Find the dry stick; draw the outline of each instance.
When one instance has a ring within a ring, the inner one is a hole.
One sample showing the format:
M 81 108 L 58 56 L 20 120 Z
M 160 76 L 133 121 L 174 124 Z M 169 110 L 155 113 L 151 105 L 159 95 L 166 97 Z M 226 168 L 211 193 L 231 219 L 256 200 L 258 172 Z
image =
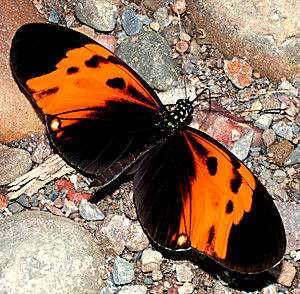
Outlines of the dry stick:
M 12 200 L 17 198 L 24 193 L 28 196 L 32 196 L 34 194 L 38 192 L 38 190 L 54 179 L 62 177 L 63 175 L 71 173 L 74 169 L 66 164 L 59 155 L 51 155 L 45 162 L 23 175 L 18 178 L 8 186 L 8 190 L 7 199 Z

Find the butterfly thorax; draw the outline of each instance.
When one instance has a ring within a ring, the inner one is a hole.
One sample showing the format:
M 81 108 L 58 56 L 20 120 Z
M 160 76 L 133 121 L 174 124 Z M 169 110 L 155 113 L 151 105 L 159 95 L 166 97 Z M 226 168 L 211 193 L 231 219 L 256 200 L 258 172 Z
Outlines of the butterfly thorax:
M 166 132 L 170 133 L 177 129 L 184 127 L 190 123 L 192 118 L 193 109 L 194 109 L 191 102 L 187 99 L 179 99 L 176 104 L 173 110 L 166 112 L 163 116 L 163 118 L 159 125 L 161 129 L 162 132 Z

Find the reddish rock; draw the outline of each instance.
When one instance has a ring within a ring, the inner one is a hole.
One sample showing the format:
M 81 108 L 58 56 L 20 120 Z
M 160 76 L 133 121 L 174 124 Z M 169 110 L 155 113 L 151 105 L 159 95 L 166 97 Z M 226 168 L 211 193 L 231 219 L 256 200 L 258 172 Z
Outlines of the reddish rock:
M 258 1 L 250 0 L 252 1 L 210 0 L 205 1 L 197 0 L 187 0 L 187 10 L 193 22 L 198 29 L 204 29 L 209 40 L 213 42 L 228 60 L 234 57 L 246 58 L 256 71 L 269 78 L 279 80 L 284 76 L 291 80 L 299 75 L 300 68 L 299 55 L 299 39 L 297 35 L 299 31 L 299 22 L 300 6 L 298 0 L 293 0 L 271 1 L 266 0 Z
M 186 1 L 184 0 L 177 0 L 171 7 L 174 13 L 177 14 L 177 13 L 181 14 L 185 12 L 186 10 Z
M 0 17 L 0 73 L 0 126 L 0 142 L 7 143 L 13 140 L 19 140 L 31 134 L 39 135 L 45 132 L 44 126 L 37 113 L 30 102 L 21 92 L 13 78 L 12 75 L 9 63 L 9 55 L 12 38 L 18 27 L 26 23 L 39 21 L 40 22 L 45 21 L 38 14 L 36 10 L 30 1 L 20 0 L 11 1 L 9 0 L 1 0 Z
M 293 144 L 286 140 L 284 140 L 275 143 L 269 147 L 267 155 L 268 161 L 269 161 L 276 164 L 280 166 L 283 166 L 283 163 L 284 161 L 290 154 L 295 148 L 294 148 Z
M 114 52 L 116 48 L 117 44 L 117 41 L 115 37 L 113 36 L 101 34 L 97 34 L 93 39 L 112 52 Z
M 3 212 L 6 207 L 8 206 L 8 202 L 6 198 L 2 195 L 0 195 L 0 212 Z
M 288 287 L 292 287 L 291 286 L 296 274 L 296 268 L 290 263 L 284 260 L 282 262 L 281 271 L 279 276 L 277 280 L 277 282 L 284 286 Z
M 224 71 L 233 84 L 240 89 L 242 89 L 248 86 L 252 83 L 252 77 L 251 79 L 252 73 L 252 69 L 250 65 L 246 62 L 244 60 L 240 59 L 234 57 L 232 60 L 224 60 Z
M 45 206 L 49 211 L 55 215 L 60 216 L 64 216 L 64 213 L 58 208 L 54 206 L 49 204 L 45 204 Z

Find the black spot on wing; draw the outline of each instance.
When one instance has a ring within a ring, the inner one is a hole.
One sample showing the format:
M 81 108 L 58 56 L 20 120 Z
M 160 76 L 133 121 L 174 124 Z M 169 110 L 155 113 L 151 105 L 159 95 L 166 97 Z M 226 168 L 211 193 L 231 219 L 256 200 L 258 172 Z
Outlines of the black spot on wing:
M 112 62 L 113 64 L 120 65 L 124 66 L 124 63 L 119 59 L 115 56 L 111 55 L 108 57 L 108 61 Z
M 92 68 L 96 68 L 98 67 L 100 63 L 108 63 L 108 60 L 103 57 L 102 57 L 98 55 L 94 55 L 94 56 L 90 58 L 91 59 L 85 61 L 85 65 L 88 67 Z
M 51 88 L 41 92 L 41 93 L 38 94 L 38 97 L 41 98 L 51 95 L 52 95 L 57 93 L 59 89 L 58 87 L 53 87 L 55 88 Z
M 68 67 L 67 73 L 68 75 L 73 74 L 79 71 L 80 70 L 76 67 L 70 67 L 69 69 Z
M 230 200 L 229 200 L 226 206 L 226 213 L 228 214 L 232 213 L 233 209 L 233 202 Z
M 239 169 L 241 166 L 241 162 L 240 164 L 239 160 L 232 156 L 230 158 L 233 166 L 235 167 L 233 168 Z
M 209 171 L 210 175 L 212 175 L 212 176 L 216 174 L 217 170 L 218 162 L 217 163 L 217 158 L 213 157 L 208 157 L 206 163 L 207 167 Z
M 212 243 L 214 239 L 215 235 L 215 231 L 214 226 L 212 226 L 209 231 L 209 234 L 207 242 L 207 246 L 209 247 Z
M 232 180 L 231 178 L 230 185 L 231 191 L 236 194 L 237 192 L 238 194 L 238 191 L 242 183 L 242 178 L 239 172 L 236 171 L 234 174 L 234 178 Z
M 124 90 L 126 86 L 124 79 L 120 78 L 115 78 L 113 79 L 108 79 L 106 83 L 109 87 L 114 88 L 116 88 L 120 90 Z

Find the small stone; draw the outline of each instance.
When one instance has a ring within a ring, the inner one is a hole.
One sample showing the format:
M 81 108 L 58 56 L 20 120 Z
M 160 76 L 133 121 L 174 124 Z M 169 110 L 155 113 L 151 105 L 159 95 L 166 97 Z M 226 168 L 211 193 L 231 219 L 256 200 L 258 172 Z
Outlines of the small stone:
M 263 133 L 262 135 L 262 139 L 265 145 L 268 147 L 274 143 L 276 139 L 276 132 L 275 134 L 274 130 L 270 129 L 266 129 Z
M 286 177 L 287 176 L 285 172 L 281 170 L 275 170 L 275 171 L 273 175 L 273 180 L 274 180 L 279 183 L 283 182 Z
M 179 41 L 176 45 L 176 48 L 177 52 L 182 53 L 186 52 L 188 50 L 189 46 L 187 42 L 183 41 Z
M 269 128 L 271 124 L 273 119 L 273 115 L 271 114 L 264 114 L 262 115 L 256 120 L 254 124 L 259 128 L 265 130 Z
M 251 79 L 252 73 L 252 69 L 250 65 L 245 61 L 241 59 L 234 57 L 231 61 L 229 60 L 224 60 L 224 64 L 223 69 L 224 67 L 224 72 L 234 85 L 240 89 L 242 89 L 248 86 L 252 83 L 252 77 Z
M 258 100 L 254 102 L 253 102 L 251 106 L 250 111 L 254 113 L 258 113 L 262 110 L 262 106 L 263 107 L 261 102 Z
M 278 183 L 273 180 L 269 180 L 265 185 L 265 187 L 269 193 L 273 198 L 282 200 L 283 201 L 288 201 L 289 199 L 289 198 L 286 192 Z
M 153 15 L 154 19 L 160 24 L 161 29 L 163 29 L 169 25 L 172 21 L 171 17 L 169 16 L 169 12 L 167 8 L 165 7 L 161 7 L 155 11 Z
M 180 33 L 178 26 L 173 25 L 166 27 L 161 33 L 161 34 L 171 47 L 172 46 L 174 45 L 179 41 Z
M 274 144 L 270 146 L 267 153 L 268 161 L 276 164 L 280 166 L 282 166 L 285 159 L 291 154 L 294 149 L 294 145 L 288 141 L 286 140 L 282 140 L 282 141 L 274 143 Z
M 233 129 L 231 133 L 231 138 L 232 142 L 238 141 L 240 139 L 241 135 L 237 130 Z
M 134 272 L 133 265 L 131 264 L 127 261 L 126 260 L 119 257 L 116 257 L 113 269 L 113 279 L 115 284 L 118 285 L 122 285 L 130 283 L 133 280 L 134 276 Z
M 36 146 L 31 156 L 32 161 L 40 164 L 41 163 L 50 155 L 52 151 L 50 146 L 49 142 L 45 136 L 44 135 L 40 137 Z
M 104 248 L 107 254 L 112 255 L 117 255 L 117 256 L 121 254 L 125 247 L 125 242 L 128 237 L 129 232 L 130 220 L 124 216 L 118 215 L 108 215 L 105 219 L 103 223 L 95 233 L 96 238 L 100 241 Z
M 117 41 L 115 37 L 110 35 L 101 34 L 97 34 L 94 38 L 95 42 L 96 41 L 106 48 L 112 52 L 114 52 L 116 48 L 117 44 Z
M 277 135 L 286 139 L 289 141 L 292 141 L 293 134 L 292 127 L 286 124 L 285 122 L 281 121 L 273 125 L 272 129 L 274 130 Z
M 60 20 L 59 17 L 58 13 L 56 9 L 53 9 L 50 14 L 48 20 L 49 22 L 53 23 L 58 24 Z
M 17 202 L 19 202 L 22 206 L 26 208 L 30 208 L 31 206 L 31 205 L 27 196 L 25 196 L 27 195 L 23 193 L 23 195 L 22 193 L 18 199 L 17 197 Z
M 278 87 L 277 90 L 289 90 L 284 94 L 291 96 L 297 97 L 298 93 L 298 90 L 287 80 L 283 81 Z
M 125 246 L 131 251 L 135 252 L 143 250 L 149 245 L 149 240 L 143 230 L 139 222 L 132 222 L 129 228 L 129 232 L 128 237 L 126 241 Z
M 298 145 L 289 155 L 284 161 L 283 164 L 286 166 L 290 165 L 294 165 L 300 162 L 300 145 Z
M 162 272 L 158 270 L 153 270 L 152 273 L 152 280 L 154 281 L 158 281 L 162 280 L 163 276 Z
M 277 280 L 278 283 L 286 287 L 291 287 L 296 274 L 296 268 L 290 263 L 285 260 L 282 261 L 281 271 L 279 276 Z
M 277 292 L 276 285 L 272 284 L 271 285 L 267 285 L 269 286 L 263 288 L 260 293 L 261 294 L 276 294 Z
M 20 204 L 16 202 L 14 202 L 9 205 L 8 206 L 8 210 L 13 214 L 15 214 L 20 212 L 24 210 L 24 207 Z
M 177 264 L 176 267 L 176 277 L 179 282 L 191 282 L 194 277 L 194 274 L 191 268 L 188 264 L 184 263 L 182 264 Z
M 150 27 L 153 31 L 158 32 L 160 29 L 160 24 L 158 22 L 154 21 L 152 23 L 151 21 Z
M 126 8 L 123 13 L 122 16 L 121 20 L 122 22 L 122 26 L 127 35 L 132 35 L 137 34 L 143 31 L 143 26 L 133 10 L 129 8 Z
M 178 288 L 178 294 L 192 294 L 194 290 L 193 284 L 192 284 L 189 282 L 185 282 L 182 286 Z
M 75 13 L 79 20 L 84 23 L 93 28 L 100 31 L 109 32 L 113 30 L 116 24 L 116 20 L 118 16 L 118 11 L 117 6 L 112 4 L 108 1 L 104 0 L 79 0 L 76 5 L 75 9 Z
M 142 272 L 151 272 L 154 270 L 159 270 L 160 266 L 162 262 L 162 254 L 159 252 L 149 248 L 149 249 L 144 250 L 142 256 L 141 260 L 142 264 Z
M 180 86 L 158 94 L 159 97 L 163 104 L 176 104 L 176 103 L 178 99 L 187 98 L 188 97 L 191 101 L 192 100 L 195 98 L 196 98 L 196 89 L 194 86 L 190 85 L 185 88 Z M 184 93 L 188 93 L 186 98 Z
M 81 216 L 82 217 L 86 220 L 90 221 L 103 220 L 104 218 L 104 216 L 100 209 L 89 202 L 85 199 L 83 198 L 80 203 L 79 208 L 79 212 Z
M 263 105 L 263 111 L 267 113 L 268 112 L 275 113 L 279 113 L 281 108 L 281 106 L 280 102 L 275 95 L 271 95 L 266 97 L 261 101 Z
M 186 10 L 186 4 L 185 0 L 176 0 L 174 4 L 171 7 L 171 8 L 175 14 L 179 13 L 180 14 L 184 13 Z
M 0 212 L 3 212 L 8 205 L 8 202 L 6 198 L 2 195 L 0 195 Z
M 250 149 L 254 133 L 255 132 L 251 129 L 249 129 L 249 132 L 244 136 L 239 139 L 234 145 L 232 149 L 232 152 L 238 159 L 243 160 L 247 158 Z
M 140 15 L 137 15 L 138 18 L 143 25 L 149 26 L 151 24 L 152 20 L 146 15 L 138 14 Z
M 260 79 L 261 77 L 261 76 L 260 72 L 253 72 L 253 76 L 257 79 Z
M 30 153 L 25 150 L 20 149 L 16 148 L 9 148 L 4 145 L 0 145 L 0 186 L 9 184 L 10 183 L 20 176 L 23 175 L 30 170 L 32 166 L 32 162 L 30 157 Z
M 53 214 L 57 216 L 65 216 L 61 209 L 58 208 L 54 206 L 49 204 L 45 204 L 45 207 Z
M 147 294 L 147 287 L 143 285 L 133 285 L 131 286 L 126 286 L 122 287 L 122 289 L 117 293 L 120 294 Z
M 219 281 L 218 281 L 213 285 L 212 289 L 212 293 L 217 294 L 231 294 L 232 292 L 225 286 Z

